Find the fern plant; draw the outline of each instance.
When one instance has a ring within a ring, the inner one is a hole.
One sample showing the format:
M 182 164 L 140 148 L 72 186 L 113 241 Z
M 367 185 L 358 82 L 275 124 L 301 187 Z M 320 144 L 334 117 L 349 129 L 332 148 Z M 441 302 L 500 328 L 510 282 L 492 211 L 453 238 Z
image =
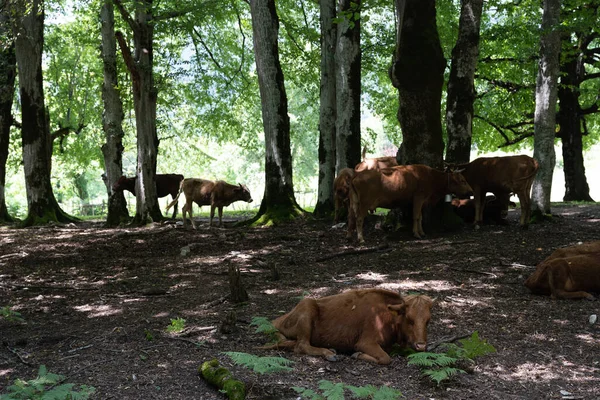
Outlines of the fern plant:
M 24 320 L 19 312 L 12 310 L 9 306 L 5 306 L 0 308 L 0 316 L 10 322 L 24 322 Z
M 180 317 L 177 317 L 179 318 L 169 320 L 171 321 L 170 325 L 166 328 L 167 331 L 171 333 L 175 333 L 183 331 L 185 327 L 186 320 Z
M 95 388 L 87 385 L 81 385 L 78 391 L 74 390 L 75 385 L 70 383 L 64 383 L 65 377 L 57 374 L 49 373 L 45 365 L 41 365 L 39 369 L 37 378 L 27 381 L 17 379 L 12 386 L 7 387 L 8 393 L 4 395 L 0 395 L 0 400 L 73 400 L 84 400 L 89 398 L 89 396 L 95 392 Z
M 284 371 L 290 371 L 294 369 L 289 366 L 294 364 L 294 362 L 282 357 L 260 357 L 252 354 L 240 352 L 223 352 L 232 359 L 235 364 L 241 365 L 257 373 L 262 374 Z
M 478 331 L 475 331 L 469 338 L 458 340 L 462 346 L 462 348 L 454 344 L 446 344 L 447 352 L 451 356 L 461 359 L 459 358 L 475 359 L 473 358 L 496 352 L 496 349 L 484 339 L 479 338 Z
M 352 394 L 352 398 L 379 400 L 395 400 L 403 396 L 399 390 L 387 386 L 377 387 L 372 385 L 368 385 L 363 387 L 359 387 L 343 384 L 345 383 L 336 383 L 326 380 L 320 380 L 319 385 L 320 393 L 311 389 L 299 387 L 291 388 L 298 393 L 303 399 L 316 400 L 341 400 L 345 399 L 344 393 L 348 389 Z
M 254 333 L 262 333 L 266 335 L 273 341 L 277 339 L 276 335 L 278 331 L 272 324 L 270 320 L 264 317 L 253 317 L 250 325 L 257 327 Z

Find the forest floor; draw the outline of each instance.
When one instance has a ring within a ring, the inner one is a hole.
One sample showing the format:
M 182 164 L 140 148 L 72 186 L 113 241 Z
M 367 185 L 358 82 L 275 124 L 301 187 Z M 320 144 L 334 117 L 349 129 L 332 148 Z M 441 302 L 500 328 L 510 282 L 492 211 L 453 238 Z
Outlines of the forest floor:
M 66 376 L 66 382 L 96 387 L 95 399 L 221 399 L 225 397 L 199 377 L 197 369 L 205 361 L 215 358 L 246 384 L 249 399 L 298 399 L 291 387 L 317 389 L 321 380 L 357 386 L 390 386 L 399 390 L 409 399 L 600 399 L 600 323 L 589 325 L 590 314 L 600 314 L 600 303 L 582 300 L 562 301 L 530 294 L 522 284 L 538 262 L 558 248 L 600 238 L 600 204 L 553 206 L 553 220 L 522 231 L 518 225 L 519 209 L 509 211 L 508 225 L 485 225 L 476 230 L 469 226 L 454 232 L 432 232 L 423 240 L 414 240 L 408 230 L 392 234 L 376 228 L 372 221 L 365 231 L 367 244 L 361 247 L 345 239 L 345 230 L 324 221 L 307 219 L 290 225 L 265 228 L 234 228 L 209 228 L 202 218 L 198 231 L 186 230 L 173 223 L 137 228 L 105 229 L 100 221 L 22 229 L 0 228 L 0 308 L 9 306 L 23 317 L 22 322 L 0 317 L 0 395 L 16 378 L 34 379 L 41 364 L 51 372 Z M 250 325 L 253 317 L 275 318 L 293 307 L 302 296 L 319 297 L 350 289 L 376 287 L 423 293 L 436 298 L 428 333 L 430 342 L 477 332 L 498 351 L 476 359 L 474 372 L 459 375 L 439 388 L 421 376 L 421 370 L 397 355 L 389 366 L 379 366 L 344 356 L 338 362 L 281 351 L 256 349 L 269 340 Z M 293 371 L 261 375 L 234 364 L 225 351 L 246 352 L 261 356 L 282 356 L 294 361 Z M 229 265 L 238 266 L 250 301 L 237 306 L 230 302 Z M 170 334 L 166 329 L 176 317 L 185 319 L 184 331 Z M 222 324 L 236 310 L 234 327 Z M 353 250 L 369 248 L 379 250 L 352 255 Z M 279 269 L 279 279 L 273 279 L 273 267 Z

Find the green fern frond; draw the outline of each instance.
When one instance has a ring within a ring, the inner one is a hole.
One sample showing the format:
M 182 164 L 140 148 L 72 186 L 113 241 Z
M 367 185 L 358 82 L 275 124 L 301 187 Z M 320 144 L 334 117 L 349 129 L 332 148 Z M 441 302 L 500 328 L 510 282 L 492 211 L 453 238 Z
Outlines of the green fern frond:
M 356 387 L 351 385 L 346 385 L 346 388 L 350 390 L 356 398 L 368 398 L 372 396 L 378 389 L 377 387 L 373 385 L 369 385 L 360 387 Z
M 284 371 L 290 371 L 294 369 L 288 366 L 293 365 L 294 362 L 285 358 L 279 357 L 260 357 L 252 354 L 240 352 L 223 352 L 232 359 L 235 364 L 241 365 L 257 373 L 262 374 Z
M 293 390 L 300 395 L 302 399 L 317 400 L 325 400 L 324 397 L 319 394 L 313 390 L 300 387 L 292 387 Z
M 254 333 L 263 333 L 270 336 L 274 334 L 279 331 L 272 325 L 270 320 L 264 317 L 253 317 L 250 325 L 257 327 Z
M 369 385 L 361 387 L 357 387 L 349 385 L 346 385 L 346 388 L 352 392 L 353 396 L 357 398 L 368 398 L 372 400 L 396 400 L 403 396 L 399 390 L 386 386 L 377 387 L 372 385 Z
M 323 395 L 326 399 L 331 400 L 344 400 L 344 393 L 345 385 L 342 383 L 334 383 L 330 381 L 326 380 L 320 380 L 319 383 L 319 388 L 323 391 Z
M 451 357 L 444 353 L 438 353 L 422 352 L 412 354 L 407 357 L 409 365 L 416 365 L 420 367 L 445 367 L 453 364 L 459 359 Z
M 424 370 L 423 373 L 424 376 L 428 376 L 432 380 L 439 386 L 441 382 L 450 379 L 451 377 L 460 373 L 465 373 L 465 371 L 457 368 L 449 367 L 439 369 L 431 370 Z
M 461 357 L 472 359 L 476 357 L 485 355 L 496 352 L 496 349 L 484 339 L 481 339 L 478 334 L 478 331 L 474 331 L 470 338 L 459 340 L 463 347 Z

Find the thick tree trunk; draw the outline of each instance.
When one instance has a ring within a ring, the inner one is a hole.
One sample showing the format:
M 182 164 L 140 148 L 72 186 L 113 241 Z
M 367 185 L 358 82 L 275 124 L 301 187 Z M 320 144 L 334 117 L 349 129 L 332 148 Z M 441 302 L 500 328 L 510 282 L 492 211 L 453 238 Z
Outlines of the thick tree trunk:
M 563 167 L 565 180 L 565 190 L 564 201 L 593 201 L 590 195 L 584 167 L 581 121 L 582 117 L 579 100 L 581 80 L 585 71 L 583 67 L 583 58 L 578 52 L 561 63 L 561 84 L 558 90 L 559 109 L 558 116 L 559 131 L 557 135 L 561 140 L 562 144 Z
M 560 37 L 559 27 L 560 21 L 560 0 L 544 0 L 543 4 L 542 29 L 539 66 L 536 87 L 536 106 L 534 120 L 534 158 L 539 162 L 539 169 L 534 180 L 532 188 L 532 209 L 534 214 L 550 214 L 550 200 L 553 172 L 555 165 L 554 141 L 555 137 L 556 119 L 557 85 L 559 71 Z
M 117 38 L 123 54 L 124 59 L 132 78 L 133 87 L 134 107 L 136 117 L 137 147 L 136 214 L 132 224 L 139 225 L 146 224 L 150 218 L 155 221 L 160 221 L 163 217 L 159 207 L 155 181 L 158 148 L 159 142 L 156 127 L 156 115 L 157 89 L 154 84 L 153 67 L 153 35 L 155 23 L 153 16 L 152 0 L 143 0 L 135 3 L 136 8 L 134 21 L 125 11 L 120 1 L 115 2 L 119 10 L 129 24 L 133 31 L 135 54 L 132 56 L 122 34 L 117 31 Z
M 0 6 L 0 37 L 7 38 L 4 42 L 0 41 L 0 223 L 5 223 L 13 221 L 7 210 L 5 194 L 6 172 L 6 164 L 9 152 L 10 128 L 13 122 L 12 113 L 15 86 L 16 66 L 15 45 L 10 32 L 9 17 L 9 12 L 8 7 L 4 6 Z
M 339 20 L 337 28 L 337 44 L 335 53 L 336 63 L 336 173 L 347 167 L 352 168 L 361 161 L 360 124 L 361 115 L 360 108 L 361 84 L 361 60 L 360 37 L 360 0 L 338 0 L 338 14 Z
M 438 168 L 442 166 L 444 144 L 442 138 L 441 115 L 440 111 L 443 74 L 446 63 L 440 43 L 436 23 L 435 0 L 406 0 L 405 4 L 401 35 L 397 42 L 389 77 L 399 93 L 399 104 L 398 119 L 402 128 L 403 142 L 399 149 L 398 157 L 403 164 L 421 163 Z M 398 15 L 398 21 L 402 20 Z
M 263 123 L 265 135 L 265 192 L 258 214 L 249 222 L 261 224 L 275 223 L 282 220 L 292 219 L 302 212 L 295 199 L 292 178 L 292 165 L 290 141 L 290 123 L 288 113 L 288 105 L 284 82 L 284 78 L 279 59 L 278 46 L 278 37 L 279 23 L 274 0 L 250 0 L 253 34 L 253 41 L 260 91 Z
M 447 132 L 447 138 L 446 161 L 452 163 L 468 163 L 470 159 L 472 136 L 473 105 L 475 98 L 474 77 L 479 50 L 480 28 L 483 0 L 462 0 L 457 43 L 452 52 L 452 60 L 447 92 L 446 116 Z
M 104 104 L 103 123 L 103 128 L 106 138 L 106 142 L 102 147 L 105 166 L 105 173 L 108 195 L 108 205 L 107 226 L 117 226 L 122 222 L 130 219 L 123 191 L 112 192 L 112 186 L 122 175 L 122 159 L 123 147 L 122 142 L 124 135 L 122 127 L 122 122 L 124 115 L 118 87 L 116 55 L 116 43 L 114 25 L 114 12 L 112 0 L 105 0 L 100 10 L 102 42 L 102 54 L 104 77 L 102 95 Z
M 314 212 L 315 216 L 322 216 L 331 215 L 334 210 L 334 203 L 333 184 L 335 177 L 336 155 L 336 128 L 335 124 L 336 118 L 335 51 L 337 34 L 336 25 L 333 21 L 336 15 L 336 0 L 320 0 L 321 36 L 321 71 L 320 94 L 319 139 L 319 163 L 318 196 Z
M 51 159 L 51 140 L 44 101 L 42 69 L 42 61 L 44 17 L 43 5 L 41 0 L 34 0 L 33 2 L 19 1 L 11 2 L 12 10 L 15 20 L 13 35 L 16 39 L 15 51 L 18 69 L 22 115 L 22 136 L 23 158 L 28 208 L 28 214 L 23 223 L 26 226 L 46 223 L 50 221 L 69 222 L 74 220 L 61 210 L 53 194 L 50 177 Z

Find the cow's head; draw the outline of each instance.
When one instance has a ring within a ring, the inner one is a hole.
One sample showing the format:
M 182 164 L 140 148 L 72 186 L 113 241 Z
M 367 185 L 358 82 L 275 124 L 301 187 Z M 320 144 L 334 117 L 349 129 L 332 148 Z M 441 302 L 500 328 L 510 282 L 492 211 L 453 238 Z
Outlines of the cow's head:
M 239 185 L 235 190 L 238 197 L 241 200 L 251 203 L 253 200 L 249 191 L 246 185 L 239 184 Z
M 115 192 L 120 191 L 124 189 L 124 185 L 126 182 L 128 178 L 126 176 L 122 176 L 113 184 L 112 191 Z
M 459 172 L 451 172 L 447 173 L 448 177 L 448 192 L 453 193 L 460 197 L 464 197 L 473 195 L 473 190 L 463 175 Z
M 427 346 L 427 327 L 431 317 L 431 309 L 434 303 L 430 297 L 422 295 L 409 295 L 404 297 L 404 303 L 399 305 L 389 305 L 388 308 L 397 312 L 401 316 L 397 342 L 401 347 L 410 347 L 417 351 L 425 351 Z

